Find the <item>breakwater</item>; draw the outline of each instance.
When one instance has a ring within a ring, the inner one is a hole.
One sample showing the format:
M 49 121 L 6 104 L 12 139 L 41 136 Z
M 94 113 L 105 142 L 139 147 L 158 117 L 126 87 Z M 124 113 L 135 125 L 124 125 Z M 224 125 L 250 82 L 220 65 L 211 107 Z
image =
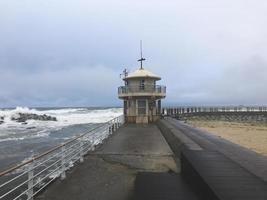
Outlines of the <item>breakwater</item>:
M 229 107 L 230 106 L 226 107 L 181 107 L 163 108 L 162 110 L 162 114 L 166 116 L 171 116 L 177 119 L 185 121 L 188 120 L 219 120 L 223 121 L 242 122 L 254 122 L 267 123 L 267 107 L 265 106 L 253 107 L 242 107 L 244 106 L 234 107 L 235 106 Z

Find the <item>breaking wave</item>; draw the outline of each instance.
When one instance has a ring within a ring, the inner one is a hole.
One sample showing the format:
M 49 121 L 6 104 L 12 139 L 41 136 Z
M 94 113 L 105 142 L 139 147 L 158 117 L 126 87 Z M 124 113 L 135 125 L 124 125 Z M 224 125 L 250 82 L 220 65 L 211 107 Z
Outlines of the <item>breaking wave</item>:
M 122 108 L 60 108 L 50 109 L 52 108 L 44 109 L 39 109 L 24 107 L 18 107 L 14 109 L 0 109 L 0 115 L 2 123 L 0 123 L 0 141 L 20 140 L 39 137 L 44 137 L 48 136 L 51 131 L 62 129 L 64 127 L 79 124 L 102 123 L 106 122 L 122 114 Z M 49 121 L 31 120 L 27 120 L 27 124 L 25 124 L 12 120 L 12 118 L 17 117 L 21 113 L 43 115 L 48 115 L 54 117 L 56 117 L 57 121 Z

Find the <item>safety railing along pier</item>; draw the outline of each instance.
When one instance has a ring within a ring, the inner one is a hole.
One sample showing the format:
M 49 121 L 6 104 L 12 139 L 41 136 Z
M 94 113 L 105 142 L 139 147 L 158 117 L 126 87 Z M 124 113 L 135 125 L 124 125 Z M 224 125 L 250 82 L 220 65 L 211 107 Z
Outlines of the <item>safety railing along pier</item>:
M 139 94 L 137 95 L 144 94 L 157 95 L 162 96 L 166 96 L 166 86 L 156 85 L 148 85 L 144 84 L 146 85 L 138 85 L 124 86 L 120 86 L 118 89 L 118 94 L 119 96 L 132 95 Z
M 95 146 L 100 143 L 119 128 L 124 122 L 124 116 L 122 115 L 102 124 L 98 125 L 87 132 L 80 135 L 40 155 L 30 158 L 28 161 L 18 165 L 0 173 L 0 200 L 32 200 L 36 195 L 57 178 L 66 179 L 66 171 L 79 162 L 84 162 L 84 155 L 90 151 L 94 150 Z

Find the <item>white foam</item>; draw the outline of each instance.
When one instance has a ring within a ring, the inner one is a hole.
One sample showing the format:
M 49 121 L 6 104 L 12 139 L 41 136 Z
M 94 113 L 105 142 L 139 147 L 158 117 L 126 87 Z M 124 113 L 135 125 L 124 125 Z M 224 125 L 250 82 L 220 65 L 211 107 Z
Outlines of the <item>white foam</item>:
M 43 125 L 61 126 L 65 126 L 77 124 L 96 123 L 102 123 L 107 121 L 122 114 L 122 108 L 96 109 L 92 110 L 85 108 L 72 108 L 48 110 L 42 110 L 30 109 L 26 107 L 17 107 L 16 109 L 4 110 L 0 110 L 0 116 L 4 116 L 4 123 L 0 127 L 4 127 L 7 128 L 12 126 L 13 128 L 34 126 Z M 28 120 L 27 123 L 29 124 L 20 126 L 22 124 L 11 120 L 12 117 L 16 117 L 20 113 L 29 113 L 41 115 L 46 114 L 57 118 L 56 122 L 52 121 L 48 121 Z
M 103 123 L 108 121 L 122 114 L 122 108 L 95 109 L 79 108 L 64 108 L 44 110 L 31 109 L 26 107 L 18 107 L 14 109 L 0 109 L 0 116 L 4 116 L 4 123 L 0 125 L 0 141 L 19 140 L 25 139 L 25 137 L 16 133 L 19 132 L 33 132 L 34 134 L 27 135 L 27 138 L 42 137 L 48 136 L 49 132 L 53 130 L 57 130 L 67 126 L 78 124 L 99 123 Z M 27 124 L 24 124 L 11 120 L 12 117 L 16 117 L 20 113 L 28 113 L 41 115 L 45 114 L 57 118 L 57 121 L 47 121 L 31 120 L 27 120 Z
M 48 130 L 43 130 L 34 132 L 31 134 L 23 135 L 25 136 L 21 137 L 20 138 L 19 134 L 14 133 L 9 135 L 10 134 L 5 134 L 9 136 L 5 138 L 1 138 L 0 141 L 0 142 L 11 141 L 18 141 L 26 139 L 31 139 L 43 137 L 48 137 L 50 133 L 50 131 Z M 5 135 L 1 135 L 2 137 Z M 13 137 L 10 137 L 11 136 Z

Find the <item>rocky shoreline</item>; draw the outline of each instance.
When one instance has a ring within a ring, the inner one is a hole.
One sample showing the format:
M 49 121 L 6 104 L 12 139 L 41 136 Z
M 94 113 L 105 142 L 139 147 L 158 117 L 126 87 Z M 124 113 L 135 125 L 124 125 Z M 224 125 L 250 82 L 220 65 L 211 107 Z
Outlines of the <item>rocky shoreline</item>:
M 4 117 L 2 116 L 0 116 L 0 125 L 4 123 Z
M 57 121 L 57 118 L 55 117 L 50 116 L 45 114 L 41 115 L 34 114 L 30 113 L 19 113 L 15 116 L 11 117 L 11 120 L 14 121 L 19 122 L 17 123 L 27 124 L 27 120 L 31 120 L 48 121 Z M 5 118 L 4 116 L 0 116 L 0 125 L 4 123 Z
M 18 116 L 14 117 L 11 118 L 11 120 L 19 122 L 26 122 L 28 120 L 33 120 L 48 121 L 57 121 L 56 117 L 52 117 L 48 115 L 45 114 L 41 115 L 26 113 L 18 113 Z

